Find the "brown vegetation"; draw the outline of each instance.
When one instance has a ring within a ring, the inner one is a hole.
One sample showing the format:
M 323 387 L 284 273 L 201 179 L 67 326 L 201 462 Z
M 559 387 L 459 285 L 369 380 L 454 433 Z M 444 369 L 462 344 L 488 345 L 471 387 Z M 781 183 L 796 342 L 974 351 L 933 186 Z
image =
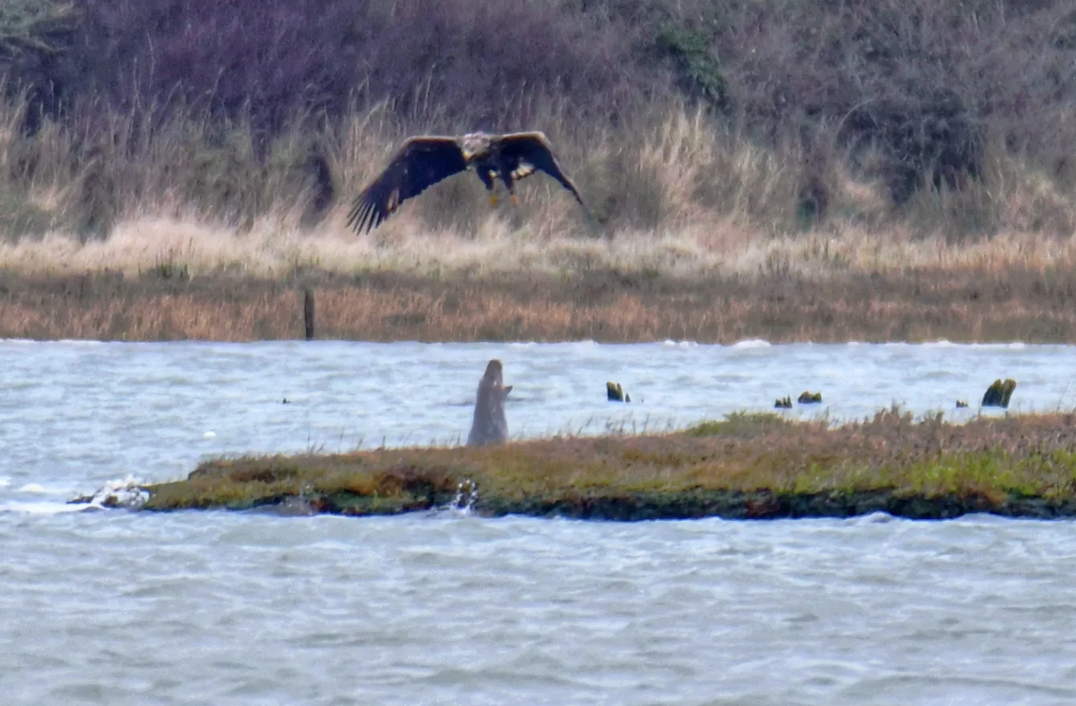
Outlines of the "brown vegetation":
M 13 0 L 0 6 L 0 72 L 6 80 L 0 111 L 0 270 L 5 271 L 0 335 L 126 338 L 290 338 L 293 282 L 311 277 L 320 288 L 321 335 L 378 338 L 659 338 L 813 340 L 912 338 L 1073 340 L 1067 300 L 1076 254 L 1076 127 L 1071 108 L 1076 88 L 1076 17 L 1066 3 L 993 0 L 844 2 L 764 0 L 476 0 L 371 2 L 276 0 L 193 3 L 182 0 Z M 458 132 L 474 129 L 544 129 L 601 223 L 588 228 L 573 201 L 535 176 L 520 186 L 523 207 L 490 212 L 474 179 L 451 179 L 405 205 L 399 217 L 360 239 L 343 227 L 349 200 L 405 135 L 430 130 Z M 127 278 L 108 300 L 64 296 L 70 275 L 112 278 L 118 270 Z M 388 289 L 340 286 L 339 278 L 398 272 Z M 26 291 L 23 277 L 53 278 Z M 491 299 L 472 305 L 474 291 Z
M 570 160 L 611 228 L 677 229 L 687 220 L 711 224 L 714 215 L 744 217 L 761 232 L 789 232 L 831 220 L 876 225 L 879 217 L 961 239 L 1013 229 L 1071 235 L 1075 221 L 1068 209 L 1076 129 L 1070 108 L 1076 86 L 1076 17 L 1065 2 L 988 0 L 954 3 L 939 0 L 848 2 L 761 0 L 450 0 L 446 1 L 246 0 L 211 4 L 171 0 L 14 0 L 0 8 L 0 73 L 6 78 L 4 187 L 9 215 L 24 233 L 57 227 L 84 233 L 105 233 L 114 219 L 144 213 L 190 212 L 230 224 L 289 209 L 309 196 L 324 209 L 341 188 L 351 194 L 383 155 L 385 142 L 415 131 L 541 128 L 578 157 Z M 25 200 L 45 214 L 15 207 Z M 866 190 L 872 204 L 856 203 Z
M 1076 279 L 1073 272 L 924 270 L 913 273 L 858 273 L 812 278 L 799 274 L 759 277 L 717 276 L 701 279 L 599 270 L 575 274 L 517 273 L 432 278 L 386 272 L 347 276 L 316 275 L 280 281 L 232 277 L 190 278 L 182 272 L 163 268 L 140 278 L 124 279 L 121 273 L 43 278 L 0 274 L 0 337 L 136 340 L 243 340 L 303 338 L 303 288 L 310 287 L 317 303 L 316 337 L 375 341 L 590 340 L 617 342 L 676 339 L 726 343 L 760 337 L 775 342 L 891 341 L 906 340 L 1076 342 Z
M 948 517 L 975 511 L 1046 517 L 1076 514 L 1076 425 L 1072 414 L 973 420 L 960 426 L 943 422 L 940 415 L 918 421 L 895 407 L 878 413 L 872 420 L 830 429 L 825 422 L 790 422 L 776 415 L 735 415 L 668 435 L 547 439 L 486 448 L 424 448 L 384 449 L 340 455 L 230 459 L 205 462 L 184 481 L 151 486 L 147 510 L 226 507 L 241 509 L 301 496 L 315 513 L 376 514 L 426 509 L 451 502 L 460 485 L 477 487 L 476 513 L 495 515 L 513 513 L 607 519 L 646 519 L 716 515 L 746 518 L 795 517 L 813 515 L 847 516 L 882 510 L 914 517 Z

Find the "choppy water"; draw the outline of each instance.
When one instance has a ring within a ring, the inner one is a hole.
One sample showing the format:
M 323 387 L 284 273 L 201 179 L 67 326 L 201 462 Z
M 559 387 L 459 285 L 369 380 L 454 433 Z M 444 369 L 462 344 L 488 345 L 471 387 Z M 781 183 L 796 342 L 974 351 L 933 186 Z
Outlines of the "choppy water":
M 776 396 L 821 388 L 826 404 L 790 413 L 856 419 L 896 401 L 919 413 L 951 408 L 957 397 L 975 404 L 994 377 L 1016 378 L 1015 411 L 1072 409 L 1076 348 L 1035 346 L 795 345 L 454 345 L 325 343 L 203 344 L 8 343 L 0 347 L 0 703 L 203 704 L 726 704 L 1072 703 L 1076 697 L 1076 524 L 976 518 L 922 524 L 877 516 L 847 521 L 589 523 L 511 518 L 488 520 L 451 512 L 381 519 L 285 518 L 255 513 L 66 512 L 65 498 L 130 473 L 149 482 L 182 476 L 204 455 L 455 441 L 467 433 L 475 387 L 489 357 L 501 357 L 512 390 L 507 411 L 514 436 L 679 426 L 739 409 L 770 409 Z M 620 380 L 638 402 L 624 406 L 604 402 L 604 382 Z

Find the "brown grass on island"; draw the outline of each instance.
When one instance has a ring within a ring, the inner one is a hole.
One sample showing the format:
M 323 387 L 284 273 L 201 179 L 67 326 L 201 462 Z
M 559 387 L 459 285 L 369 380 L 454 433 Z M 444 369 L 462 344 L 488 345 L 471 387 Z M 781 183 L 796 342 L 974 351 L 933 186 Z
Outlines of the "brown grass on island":
M 758 335 L 772 340 L 913 339 L 1076 341 L 1070 314 L 1076 253 L 1076 125 L 1070 116 L 1076 85 L 1076 19 L 1063 3 L 805 2 L 494 0 L 351 2 L 343 0 L 253 0 L 195 5 L 169 0 L 12 0 L 0 14 L 0 336 L 242 340 L 296 336 L 291 303 L 299 286 L 316 287 L 323 336 L 376 339 L 469 340 L 492 338 L 633 340 L 671 337 L 718 341 Z M 521 184 L 522 207 L 489 210 L 477 181 L 460 177 L 432 188 L 371 234 L 358 237 L 343 226 L 350 200 L 405 136 L 420 132 L 543 129 L 599 220 L 589 227 L 573 200 L 540 175 Z
M 553 438 L 482 448 L 391 448 L 345 454 L 259 457 L 214 460 L 203 463 L 186 480 L 149 486 L 148 510 L 227 508 L 241 509 L 299 501 L 307 511 L 354 515 L 393 514 L 445 506 L 476 489 L 471 510 L 481 515 L 516 514 L 623 520 L 702 517 L 759 518 L 856 515 L 879 511 L 915 518 L 946 518 L 973 512 L 1035 517 L 1076 516 L 1076 415 L 1056 414 L 974 419 L 965 424 L 946 423 L 940 414 L 917 420 L 893 407 L 864 422 L 831 427 L 824 422 L 792 422 L 774 414 L 738 414 L 669 434 Z

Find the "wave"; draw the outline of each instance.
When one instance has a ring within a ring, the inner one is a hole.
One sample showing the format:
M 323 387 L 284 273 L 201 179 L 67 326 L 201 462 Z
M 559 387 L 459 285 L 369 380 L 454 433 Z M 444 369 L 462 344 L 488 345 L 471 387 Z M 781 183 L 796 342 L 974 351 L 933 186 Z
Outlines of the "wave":
M 0 338 L 0 344 L 15 345 L 61 345 L 84 346 L 102 346 L 118 342 L 110 341 L 105 341 L 94 339 L 67 339 L 45 340 L 18 338 Z
M 731 348 L 741 350 L 760 349 L 771 348 L 773 344 L 763 339 L 748 339 L 732 344 Z
M 37 483 L 29 483 L 19 488 L 17 492 L 26 494 L 45 495 L 66 495 L 70 493 L 70 489 L 66 488 L 48 488 Z
M 10 501 L 0 503 L 0 513 L 11 513 L 37 515 L 55 515 L 103 509 L 100 505 L 84 504 L 73 504 L 43 501 Z

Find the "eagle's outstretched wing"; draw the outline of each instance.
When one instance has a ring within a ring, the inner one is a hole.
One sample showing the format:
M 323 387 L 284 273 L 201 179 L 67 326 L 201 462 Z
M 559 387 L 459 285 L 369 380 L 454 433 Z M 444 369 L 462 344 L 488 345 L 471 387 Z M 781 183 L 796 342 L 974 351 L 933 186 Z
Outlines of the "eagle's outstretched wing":
M 436 136 L 409 137 L 396 153 L 388 165 L 355 199 L 347 218 L 347 225 L 359 233 L 370 231 L 395 212 L 404 201 L 417 195 L 434 184 L 450 176 L 465 170 L 467 166 L 465 158 L 455 138 Z
M 543 132 L 530 132 L 505 134 L 499 138 L 501 154 L 516 163 L 511 175 L 515 179 L 522 179 L 538 170 L 543 171 L 555 179 L 565 188 L 570 191 L 586 212 L 590 213 L 575 185 L 564 172 L 553 154 L 551 145 Z

